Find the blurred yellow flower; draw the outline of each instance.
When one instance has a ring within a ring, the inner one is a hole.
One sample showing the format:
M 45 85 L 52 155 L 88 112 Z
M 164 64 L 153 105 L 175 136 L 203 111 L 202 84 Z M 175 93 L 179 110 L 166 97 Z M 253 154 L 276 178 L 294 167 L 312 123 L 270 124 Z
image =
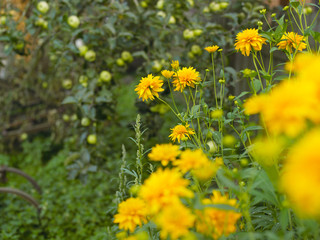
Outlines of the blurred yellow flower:
M 250 153 L 254 158 L 257 162 L 259 162 L 262 166 L 266 166 L 269 167 L 273 165 L 278 163 L 278 160 L 282 151 L 284 150 L 284 141 L 282 141 L 282 139 L 277 138 L 273 138 L 269 138 L 259 139 L 255 141 L 253 145 L 251 145 L 252 149 Z
M 256 95 L 246 100 L 244 104 L 244 111 L 246 115 L 249 115 L 256 114 L 262 111 L 264 105 L 268 103 L 266 97 L 268 95 L 262 94 L 260 95 Z
M 201 149 L 198 149 L 193 151 L 189 149 L 187 149 L 181 153 L 180 159 L 176 160 L 173 164 L 178 167 L 178 169 L 182 171 L 182 173 L 185 173 L 191 170 L 199 168 L 209 164 L 209 160 L 207 156 L 205 155 Z
M 227 236 L 232 233 L 236 231 L 236 227 L 235 225 L 237 221 L 241 216 L 241 214 L 233 210 L 227 210 L 211 207 L 205 207 L 203 211 L 197 210 L 196 213 L 197 217 L 196 222 L 196 227 L 197 231 L 206 235 L 206 236 L 210 236 L 215 239 L 219 239 L 222 235 Z M 230 199 L 225 194 L 223 197 L 219 191 L 213 190 L 213 196 L 209 199 L 204 199 L 202 203 L 207 205 L 216 204 L 221 204 L 228 205 L 232 207 L 237 208 L 236 199 Z
M 167 239 L 170 235 L 170 239 L 174 240 L 189 234 L 189 228 L 193 227 L 195 219 L 195 217 L 192 213 L 191 210 L 179 202 L 176 203 L 164 208 L 159 215 L 156 215 L 155 222 L 160 229 L 161 229 L 160 234 L 161 239 Z
M 267 40 L 260 35 L 259 36 L 258 29 L 247 29 L 237 34 L 236 39 L 236 41 L 234 45 L 236 50 L 239 51 L 239 49 L 244 56 L 249 56 L 252 49 L 256 51 L 261 51 L 263 43 L 264 45 L 266 41 Z
M 178 145 L 174 145 L 170 143 L 168 144 L 158 144 L 154 147 L 153 147 L 151 152 L 148 155 L 149 159 L 153 161 L 161 161 L 161 164 L 164 166 L 168 165 L 169 162 L 175 161 L 177 157 L 180 153 L 179 147 Z
M 280 187 L 287 195 L 293 207 L 301 217 L 320 219 L 320 154 L 319 150 L 320 142 L 320 129 L 318 128 L 308 133 L 295 145 L 293 147 L 289 153 L 283 168 L 280 183 Z
M 147 213 L 147 209 L 145 204 L 144 201 L 138 198 L 130 198 L 120 203 L 118 207 L 118 212 L 119 213 L 114 216 L 114 223 L 118 223 L 119 225 L 119 229 L 129 230 L 130 232 L 134 231 L 137 225 L 141 226 L 142 224 L 147 222 L 146 217 Z
M 161 70 L 161 74 L 166 78 L 169 79 L 174 75 L 174 71 L 164 70 L 162 72 Z
M 250 114 L 261 113 L 261 116 L 265 123 L 269 132 L 274 135 L 278 135 L 283 133 L 291 137 L 295 137 L 305 129 L 307 125 L 307 120 L 318 124 L 320 121 L 320 100 L 319 93 L 320 89 L 319 84 L 305 79 L 295 79 L 288 81 L 284 81 L 274 87 L 270 93 L 266 95 L 261 95 L 248 100 L 244 105 L 246 114 Z
M 196 169 L 192 170 L 192 174 L 201 181 L 206 181 L 216 176 L 216 174 L 219 169 L 223 164 L 223 162 L 222 158 L 216 158 L 214 162 L 210 161 L 208 162 L 202 166 Z
M 183 178 L 181 173 L 174 169 L 160 169 L 151 174 L 149 178 L 145 181 L 140 190 L 139 195 L 147 204 L 150 213 L 155 213 L 164 207 L 168 206 L 179 200 L 180 197 L 193 197 L 193 192 L 186 187 L 189 185 L 189 180 Z
M 187 67 L 189 68 L 183 67 L 182 69 L 178 70 L 176 74 L 174 74 L 174 78 L 173 82 L 172 82 L 175 88 L 174 90 L 176 91 L 180 91 L 182 92 L 186 86 L 195 87 L 195 84 L 198 84 L 201 80 L 201 79 L 198 72 L 192 67 Z
M 219 46 L 215 45 L 211 45 L 213 46 L 209 46 L 205 48 L 204 49 L 210 53 L 212 53 L 216 52 L 219 48 Z
M 304 37 L 293 32 L 288 32 L 290 33 L 285 33 L 281 38 L 280 42 L 276 45 L 281 49 L 286 50 L 291 53 L 293 48 L 298 49 L 296 50 L 301 51 L 307 47 L 306 43 L 304 43 Z
M 174 70 L 178 70 L 179 68 L 179 62 L 177 59 L 176 61 L 172 61 L 171 66 Z
M 195 134 L 194 130 L 190 128 L 189 129 L 189 124 L 184 125 L 180 125 L 180 124 L 171 129 L 172 132 L 169 136 L 174 143 L 176 139 L 177 141 L 178 139 L 179 144 L 181 140 L 185 140 L 189 138 L 190 140 L 190 135 L 191 135 Z
M 150 99 L 153 100 L 154 98 L 154 96 L 159 97 L 159 94 L 157 93 L 164 91 L 163 87 L 162 89 L 163 81 L 159 79 L 161 78 L 159 76 L 155 76 L 155 77 L 151 74 L 150 73 L 147 77 L 143 77 L 140 81 L 141 82 L 137 85 L 135 90 L 139 96 L 140 99 L 141 97 L 143 101 Z

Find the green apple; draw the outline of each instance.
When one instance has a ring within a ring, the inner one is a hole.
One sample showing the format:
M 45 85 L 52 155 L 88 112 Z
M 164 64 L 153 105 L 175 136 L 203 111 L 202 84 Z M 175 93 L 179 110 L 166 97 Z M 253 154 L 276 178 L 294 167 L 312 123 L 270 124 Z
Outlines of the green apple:
M 91 122 L 89 118 L 85 117 L 81 119 L 81 125 L 85 127 L 89 126 Z
M 45 1 L 40 1 L 37 5 L 37 7 L 38 11 L 44 14 L 48 12 L 49 10 L 49 4 Z
M 201 35 L 203 32 L 203 30 L 201 29 L 196 29 L 194 30 L 193 31 L 195 37 L 196 35 L 196 37 Z
M 72 81 L 69 79 L 65 79 L 62 84 L 63 88 L 68 90 L 72 88 Z
M 194 55 L 192 52 L 188 52 L 188 56 L 190 59 L 194 59 L 195 56 Z
M 110 72 L 105 70 L 100 73 L 100 77 L 101 81 L 106 82 L 110 82 L 112 78 L 112 76 Z
M 88 50 L 85 54 L 85 56 L 84 54 L 85 60 L 86 60 L 90 62 L 91 62 L 95 61 L 96 57 L 96 53 L 92 50 Z
M 140 5 L 142 8 L 147 8 L 148 7 L 148 3 L 146 1 L 142 1 L 141 0 Z
M 22 133 L 20 136 L 20 140 L 23 141 L 27 139 L 28 138 L 28 134 L 26 133 Z
M 73 114 L 71 117 L 71 121 L 75 121 L 79 119 L 78 118 L 77 114 Z
M 0 23 L 1 25 L 5 25 L 6 23 L 6 16 L 1 16 L 0 19 Z
M 191 50 L 191 52 L 195 55 L 201 55 L 202 54 L 202 50 L 200 46 L 198 45 L 192 45 Z
M 229 5 L 229 3 L 227 2 L 221 2 L 220 5 L 221 9 L 226 9 Z
M 48 87 L 48 83 L 47 82 L 43 82 L 42 84 L 42 88 L 46 89 Z
M 193 31 L 189 29 L 185 29 L 183 32 L 183 35 L 184 39 L 188 40 L 194 38 L 194 32 Z
M 156 4 L 156 8 L 159 9 L 163 9 L 164 5 L 164 0 L 159 0 Z
M 166 17 L 166 13 L 163 11 L 158 11 L 157 14 L 157 16 L 164 18 Z
M 85 55 L 89 49 L 88 48 L 86 45 L 83 45 L 78 48 L 80 53 L 80 56 L 85 56 Z
M 176 20 L 174 16 L 171 16 L 169 19 L 168 24 L 175 24 L 176 22 Z
M 163 66 L 162 65 L 158 60 L 155 60 L 153 63 L 152 70 L 156 72 L 160 72 Z
M 122 58 L 118 58 L 116 61 L 116 64 L 120 67 L 124 66 L 125 64 L 124 60 Z
M 97 136 L 94 134 L 90 134 L 89 136 L 88 134 L 87 141 L 88 143 L 93 145 L 97 143 Z
M 62 117 L 63 121 L 68 122 L 70 121 L 70 119 L 69 115 L 65 114 L 64 113 Z
M 133 60 L 133 58 L 130 52 L 126 51 L 123 51 L 121 54 L 121 58 L 126 62 L 132 62 Z
M 209 6 L 210 10 L 214 12 L 220 11 L 221 9 L 221 8 L 220 4 L 219 4 L 215 2 L 211 2 Z
M 69 16 L 67 21 L 69 26 L 71 26 L 73 28 L 78 28 L 80 24 L 80 21 L 78 17 L 74 15 L 73 16 Z

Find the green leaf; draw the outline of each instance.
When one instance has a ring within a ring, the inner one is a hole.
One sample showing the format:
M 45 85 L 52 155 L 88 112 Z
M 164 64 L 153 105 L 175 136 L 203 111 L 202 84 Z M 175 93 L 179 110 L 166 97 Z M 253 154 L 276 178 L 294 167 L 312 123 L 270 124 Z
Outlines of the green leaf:
M 261 83 L 260 80 L 256 79 L 253 79 L 251 83 L 252 87 L 255 91 L 256 92 L 258 92 L 259 91 L 261 87 Z
M 78 102 L 76 98 L 72 96 L 69 96 L 65 98 L 62 102 L 62 104 L 74 104 Z

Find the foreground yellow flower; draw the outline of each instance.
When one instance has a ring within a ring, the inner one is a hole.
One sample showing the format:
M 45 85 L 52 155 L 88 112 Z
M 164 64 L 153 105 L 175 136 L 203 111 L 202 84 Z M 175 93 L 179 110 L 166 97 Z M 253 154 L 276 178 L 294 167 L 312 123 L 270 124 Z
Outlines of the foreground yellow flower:
M 189 68 L 183 67 L 182 69 L 178 70 L 176 74 L 174 76 L 174 81 L 172 82 L 175 88 L 174 90 L 176 91 L 180 91 L 182 92 L 186 86 L 195 87 L 195 84 L 198 84 L 201 80 L 199 72 L 198 72 L 192 67 L 187 67 Z
M 160 229 L 161 229 L 160 234 L 161 239 L 167 239 L 169 235 L 173 240 L 189 235 L 189 228 L 193 227 L 195 219 L 195 215 L 192 215 L 191 210 L 179 202 L 165 208 L 160 214 L 155 217 L 155 222 Z
M 262 111 L 263 108 L 267 102 L 267 99 L 265 94 L 260 94 L 262 95 L 256 95 L 246 100 L 244 104 L 245 114 L 249 115 L 256 114 Z
M 176 139 L 177 141 L 178 139 L 179 144 L 181 140 L 185 140 L 189 138 L 190 140 L 190 135 L 196 134 L 195 133 L 193 129 L 189 128 L 189 124 L 186 124 L 186 126 L 180 124 L 171 129 L 172 133 L 169 136 L 174 143 Z
M 175 161 L 177 157 L 180 153 L 179 147 L 178 145 L 174 145 L 170 143 L 168 144 L 158 144 L 154 147 L 153 147 L 151 152 L 148 155 L 149 159 L 153 161 L 161 161 L 161 164 L 164 166 L 168 165 L 169 162 Z
M 291 150 L 284 165 L 280 183 L 281 188 L 287 195 L 292 204 L 293 207 L 301 217 L 320 219 L 320 154 L 319 150 L 320 142 L 320 129 L 318 128 L 305 135 Z
M 281 38 L 280 42 L 276 45 L 281 49 L 286 50 L 291 53 L 292 53 L 292 48 L 294 48 L 298 50 L 299 51 L 301 51 L 307 47 L 306 43 L 304 43 L 304 37 L 293 32 L 288 32 L 290 33 L 285 33 Z
M 215 45 L 211 45 L 213 46 L 209 46 L 205 48 L 204 49 L 210 53 L 212 53 L 216 52 L 219 48 L 219 46 Z
M 181 173 L 176 170 L 172 169 L 160 169 L 155 172 L 153 172 L 150 176 L 144 183 L 141 187 L 139 194 L 142 199 L 147 203 L 148 209 L 151 213 L 155 213 L 164 207 L 168 206 L 178 201 L 180 197 L 193 197 L 193 192 L 188 189 L 189 181 L 183 178 Z
M 212 207 L 205 207 L 203 211 L 197 210 L 197 214 L 196 227 L 197 231 L 206 235 L 214 238 L 212 239 L 219 239 L 222 235 L 227 236 L 232 233 L 236 231 L 236 227 L 235 225 L 237 221 L 241 216 L 241 214 L 233 210 L 228 210 L 220 209 Z M 223 197 L 219 191 L 213 190 L 213 196 L 209 199 L 203 200 L 203 204 L 209 205 L 214 204 L 223 204 L 231 206 L 237 209 L 237 204 L 235 199 L 230 199 L 225 195 Z
M 201 149 L 198 149 L 194 151 L 189 150 L 191 149 L 187 149 L 181 153 L 180 159 L 176 160 L 174 163 L 174 165 L 178 167 L 178 169 L 182 171 L 182 173 L 185 173 L 191 170 L 203 167 L 204 166 L 208 165 L 209 161 L 210 162 L 206 155 L 205 155 Z
M 141 82 L 137 85 L 135 90 L 139 96 L 140 99 L 141 97 L 143 101 L 150 99 L 153 100 L 154 98 L 154 96 L 159 97 L 159 94 L 157 93 L 164 91 L 163 87 L 162 89 L 163 81 L 159 79 L 161 78 L 158 76 L 154 76 L 151 74 L 150 73 L 147 77 L 143 77 L 140 81 Z
M 283 133 L 291 137 L 295 137 L 307 127 L 308 120 L 314 123 L 320 123 L 320 105 L 319 90 L 320 92 L 319 84 L 306 79 L 296 79 L 291 80 L 283 81 L 275 87 L 272 90 L 269 94 L 254 97 L 245 103 L 245 113 L 250 114 L 261 113 L 261 116 L 266 125 L 267 129 L 274 135 L 278 135 Z
M 170 79 L 174 74 L 174 72 L 172 71 L 166 70 L 162 70 L 164 71 L 161 71 L 162 76 L 163 76 L 168 79 Z
M 147 213 L 147 209 L 145 204 L 143 200 L 136 198 L 130 198 L 120 203 L 118 208 L 118 212 L 119 213 L 114 216 L 114 223 L 119 223 L 119 229 L 123 229 L 128 230 L 131 232 L 133 232 L 138 224 L 140 227 L 142 224 L 147 222 L 146 217 Z
M 234 45 L 236 50 L 239 51 L 239 49 L 244 56 L 249 56 L 252 49 L 256 51 L 261 51 L 263 43 L 264 45 L 266 41 L 267 40 L 260 35 L 259 36 L 258 29 L 247 29 L 237 34 L 236 39 L 236 41 Z

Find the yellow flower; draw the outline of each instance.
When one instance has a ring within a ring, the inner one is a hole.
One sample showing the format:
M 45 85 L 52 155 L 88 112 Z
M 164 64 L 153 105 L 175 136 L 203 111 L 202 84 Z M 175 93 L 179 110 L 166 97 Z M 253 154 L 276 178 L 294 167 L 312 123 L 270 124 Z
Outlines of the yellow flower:
M 215 45 L 211 45 L 213 46 L 209 46 L 205 48 L 204 49 L 210 53 L 212 53 L 216 52 L 219 48 L 219 46 Z
M 280 181 L 280 187 L 287 195 L 293 207 L 301 217 L 320 219 L 320 154 L 319 150 L 320 142 L 320 129 L 317 128 L 305 135 L 291 150 L 284 165 Z
M 190 140 L 190 135 L 196 134 L 195 133 L 193 129 L 189 128 L 189 124 L 186 124 L 186 126 L 182 125 L 178 124 L 180 125 L 175 126 L 172 130 L 172 132 L 169 136 L 174 143 L 177 138 L 179 144 L 181 140 L 186 140 L 188 137 Z
M 261 116 L 264 121 L 269 132 L 274 135 L 278 135 L 283 133 L 290 137 L 295 137 L 305 129 L 307 125 L 307 120 L 318 124 L 320 121 L 320 105 L 319 90 L 320 92 L 319 84 L 306 79 L 294 79 L 289 81 L 284 81 L 272 89 L 270 93 L 265 95 L 261 95 L 248 100 L 245 104 L 245 113 L 250 114 L 261 113 Z
M 174 70 L 178 70 L 179 68 L 179 62 L 177 59 L 176 61 L 172 61 L 171 66 Z
M 205 164 L 199 168 L 192 170 L 192 174 L 201 181 L 206 181 L 215 176 L 220 167 L 223 165 L 223 161 L 222 158 L 216 158 L 214 162 L 210 161 Z
M 180 159 L 176 160 L 173 164 L 177 166 L 180 171 L 181 169 L 182 173 L 184 173 L 188 172 L 188 171 L 202 167 L 208 164 L 209 163 L 209 159 L 207 157 L 200 148 L 194 151 L 189 150 L 191 149 L 187 149 L 181 153 Z
M 304 43 L 304 37 L 293 32 L 288 32 L 290 33 L 286 33 L 281 37 L 281 41 L 276 45 L 281 49 L 286 50 L 291 53 L 293 48 L 298 49 L 296 50 L 301 51 L 306 48 L 306 43 Z
M 285 70 L 289 72 L 299 73 L 301 70 L 305 70 L 309 68 L 309 66 L 314 64 L 316 61 L 316 64 L 319 64 L 320 60 L 320 58 L 312 54 L 304 52 L 305 53 L 300 53 L 295 57 L 294 62 L 287 62 L 285 66 Z M 314 67 L 313 65 L 312 67 Z
M 172 71 L 167 70 L 163 70 L 162 72 L 161 70 L 161 74 L 166 78 L 169 79 L 173 76 L 174 72 Z
M 266 100 L 266 95 L 262 94 L 261 95 L 257 95 L 250 98 L 246 100 L 245 104 L 244 102 L 244 107 L 245 111 L 244 111 L 246 115 L 250 115 L 260 113 L 263 108 L 265 104 L 268 104 Z
M 156 146 L 152 148 L 152 150 L 148 155 L 149 159 L 153 161 L 161 161 L 161 163 L 164 167 L 165 166 L 171 161 L 175 161 L 177 157 L 180 153 L 179 147 L 178 145 L 174 145 L 170 143 L 168 144 L 160 144 L 162 145 L 157 144 Z
M 282 139 L 276 138 L 268 138 L 264 139 L 256 140 L 252 146 L 251 154 L 257 162 L 258 162 L 263 166 L 269 167 L 273 165 L 278 163 L 278 160 L 280 155 L 284 148 L 284 143 Z
M 236 227 L 235 225 L 237 221 L 241 216 L 241 214 L 233 210 L 228 210 L 220 209 L 212 207 L 205 207 L 203 211 L 198 210 L 197 213 L 196 227 L 197 231 L 206 235 L 211 236 L 215 239 L 217 239 L 224 235 L 227 236 L 232 233 L 236 231 Z M 203 204 L 209 205 L 214 204 L 221 204 L 228 205 L 232 207 L 237 208 L 237 204 L 235 199 L 230 199 L 225 195 L 223 197 L 219 191 L 213 190 L 213 196 L 209 199 L 203 200 Z
M 147 222 L 146 217 L 147 213 L 147 209 L 145 204 L 144 201 L 138 198 L 130 198 L 125 201 L 121 202 L 118 207 L 118 212 L 119 213 L 114 216 L 114 223 L 119 223 L 119 229 L 123 229 L 128 230 L 131 232 L 133 232 L 138 224 L 140 227 L 142 224 Z
M 194 223 L 195 219 L 194 214 L 193 216 L 190 209 L 189 209 L 179 202 L 171 205 L 165 208 L 160 214 L 155 217 L 155 222 L 160 229 L 161 229 L 160 234 L 161 239 L 167 239 L 168 235 L 169 237 L 174 240 L 179 238 L 183 236 L 187 236 L 189 233 L 188 229 L 192 227 Z
M 146 201 L 150 213 L 154 213 L 158 212 L 162 208 L 172 204 L 177 201 L 179 201 L 179 197 L 193 197 L 193 192 L 188 189 L 189 181 L 183 178 L 181 173 L 176 170 L 172 169 L 160 169 L 155 172 L 151 174 L 141 187 L 139 194 L 142 199 Z
M 159 97 L 158 91 L 159 92 L 161 92 L 165 90 L 162 88 L 163 82 L 158 75 L 154 77 L 151 73 L 147 77 L 143 77 L 140 81 L 135 90 L 139 96 L 140 99 L 141 97 L 143 101 L 150 99 L 153 100 L 154 98 L 154 96 Z
M 256 51 L 261 51 L 263 43 L 264 45 L 266 41 L 265 37 L 264 39 L 261 35 L 260 36 L 257 29 L 247 29 L 237 34 L 235 46 L 235 48 L 238 52 L 240 50 L 243 55 L 245 56 L 249 56 L 252 49 L 252 48 Z
M 193 67 L 189 67 L 187 68 L 185 67 L 181 69 L 177 71 L 178 72 L 174 75 L 174 79 L 173 84 L 175 88 L 174 90 L 177 91 L 181 91 L 181 93 L 186 86 L 194 87 L 194 85 L 199 83 L 201 80 L 201 79 L 198 72 Z

